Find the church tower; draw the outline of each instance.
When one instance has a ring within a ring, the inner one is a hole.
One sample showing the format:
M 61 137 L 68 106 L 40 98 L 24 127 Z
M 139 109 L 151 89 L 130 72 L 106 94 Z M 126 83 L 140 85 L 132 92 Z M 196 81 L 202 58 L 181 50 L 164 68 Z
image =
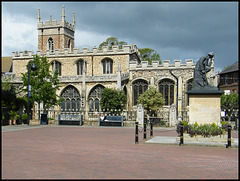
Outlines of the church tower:
M 75 13 L 73 13 L 73 19 L 72 24 L 70 23 L 65 20 L 65 9 L 63 5 L 62 10 L 62 16 L 61 14 L 62 19 L 59 20 L 59 23 L 57 23 L 57 20 L 52 20 L 52 16 L 50 14 L 50 18 L 49 21 L 45 21 L 45 25 L 41 20 L 40 13 L 40 9 L 38 9 L 37 23 L 38 37 L 38 50 L 42 50 L 43 53 L 46 53 L 46 50 L 49 50 L 50 52 L 54 52 L 54 50 L 60 50 L 60 52 L 63 52 L 64 48 L 69 48 L 71 52 L 72 50 L 73 52 L 74 44 L 75 23 Z

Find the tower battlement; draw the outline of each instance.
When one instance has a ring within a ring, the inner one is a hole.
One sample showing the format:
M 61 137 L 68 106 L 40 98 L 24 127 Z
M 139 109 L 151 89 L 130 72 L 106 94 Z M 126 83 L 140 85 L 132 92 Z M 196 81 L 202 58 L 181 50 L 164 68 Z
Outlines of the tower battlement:
M 61 14 L 62 19 L 59 20 L 59 23 L 57 23 L 57 20 L 52 20 L 52 15 L 50 15 L 50 19 L 44 23 L 42 23 L 44 22 L 39 20 L 41 20 L 40 13 L 40 9 L 38 9 L 38 14 L 37 18 L 38 22 L 38 30 L 41 29 L 46 28 L 61 27 L 65 27 L 72 30 L 73 31 L 75 31 L 75 14 L 73 11 L 73 20 L 72 24 L 66 21 L 65 18 L 65 8 L 63 5 L 62 10 L 62 16 Z
M 37 28 L 38 30 L 42 29 L 53 28 L 62 28 L 60 27 L 71 29 L 69 30 L 75 31 L 75 25 L 68 22 L 64 20 L 64 21 L 61 19 L 60 19 L 58 24 L 57 20 L 50 20 L 52 19 L 49 20 L 44 22 L 40 21 L 38 23 Z

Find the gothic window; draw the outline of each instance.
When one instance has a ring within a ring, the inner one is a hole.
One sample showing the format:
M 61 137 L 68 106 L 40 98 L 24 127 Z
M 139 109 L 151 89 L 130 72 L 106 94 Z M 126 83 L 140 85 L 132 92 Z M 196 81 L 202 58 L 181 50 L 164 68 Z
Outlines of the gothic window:
M 96 112 L 94 111 L 98 112 L 100 111 L 100 107 L 101 93 L 104 88 L 103 86 L 99 85 L 94 88 L 93 89 L 90 94 L 89 97 L 89 102 L 88 100 L 89 106 L 89 112 Z
M 58 71 L 58 75 L 61 76 L 61 63 L 57 61 L 53 61 L 51 64 L 52 66 L 52 70 L 53 72 Z
M 191 79 L 187 81 L 187 91 L 190 91 L 193 87 L 193 79 Z M 189 97 L 187 93 L 187 105 L 189 105 Z
M 174 82 L 172 80 L 168 79 L 163 79 L 163 80 L 159 82 L 159 91 L 162 95 L 165 100 L 165 105 L 170 105 L 174 103 Z
M 48 41 L 48 48 L 50 51 L 51 52 L 55 51 L 54 50 L 54 43 L 52 38 L 49 38 Z
M 84 61 L 85 60 L 81 59 L 79 60 L 78 60 L 76 64 L 77 66 L 77 75 L 83 75 L 83 71 Z M 87 64 L 85 62 L 85 71 L 87 67 L 86 68 Z
M 103 74 L 112 74 L 113 70 L 113 61 L 111 59 L 107 58 L 106 58 L 102 60 L 103 72 Z
M 78 112 L 80 109 L 80 95 L 77 89 L 74 87 L 70 85 L 71 86 L 66 87 L 64 91 L 62 92 L 61 96 L 64 100 L 61 104 L 61 108 L 62 112 Z
M 138 97 L 148 89 L 148 85 L 147 81 L 143 80 L 137 80 L 135 81 L 134 81 L 132 85 L 133 85 L 133 101 L 134 105 L 138 105 L 137 104 Z

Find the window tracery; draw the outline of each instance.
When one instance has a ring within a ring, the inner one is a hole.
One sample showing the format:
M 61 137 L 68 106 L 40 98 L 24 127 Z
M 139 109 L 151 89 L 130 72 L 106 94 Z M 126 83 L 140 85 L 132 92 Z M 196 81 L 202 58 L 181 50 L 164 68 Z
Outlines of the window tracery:
M 133 82 L 133 104 L 136 105 L 137 105 L 137 101 L 139 96 L 145 92 L 148 88 L 148 84 L 147 81 L 140 79 L 141 80 L 137 80 Z
M 170 105 L 174 103 L 174 82 L 172 80 L 168 79 L 164 79 L 160 81 L 159 84 L 159 91 L 162 95 L 165 101 L 165 105 Z
M 75 87 L 71 86 L 67 86 L 69 87 L 66 87 L 64 91 L 62 92 L 61 96 L 64 100 L 61 104 L 61 108 L 62 112 L 78 112 L 80 109 L 80 95 L 78 91 Z

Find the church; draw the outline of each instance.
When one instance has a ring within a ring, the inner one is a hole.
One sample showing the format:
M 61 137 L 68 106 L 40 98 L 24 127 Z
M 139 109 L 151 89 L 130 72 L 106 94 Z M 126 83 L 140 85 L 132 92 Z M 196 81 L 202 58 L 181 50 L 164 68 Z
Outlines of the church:
M 94 122 L 98 121 L 100 112 L 102 112 L 100 105 L 101 95 L 101 91 L 105 88 L 112 88 L 124 91 L 127 96 L 127 102 L 126 109 L 123 113 L 127 121 L 131 121 L 136 120 L 137 100 L 139 96 L 151 86 L 156 88 L 163 96 L 165 100 L 165 104 L 159 113 L 158 117 L 165 121 L 171 126 L 182 120 L 186 120 L 189 101 L 186 92 L 192 88 L 193 78 L 193 74 L 195 65 L 192 59 L 187 59 L 183 62 L 180 60 L 174 60 L 174 64 L 170 64 L 170 60 L 163 60 L 161 65 L 158 61 L 153 61 L 151 65 L 144 61 L 141 61 L 140 54 L 136 44 L 128 45 L 124 45 L 120 48 L 117 46 L 108 47 L 103 45 L 102 50 L 95 46 L 90 50 L 87 48 L 79 49 L 74 46 L 75 41 L 82 41 L 80 40 L 75 40 L 75 14 L 73 13 L 72 23 L 65 20 L 65 9 L 63 5 L 61 18 L 58 22 L 50 17 L 49 21 L 41 22 L 40 9 L 38 9 L 37 23 L 38 39 L 38 48 L 36 55 L 40 56 L 45 56 L 51 64 L 51 71 L 58 71 L 61 89 L 56 91 L 64 100 L 60 105 L 49 110 L 48 116 L 56 120 L 58 114 L 79 114 L 83 115 L 85 125 L 94 125 Z M 17 51 L 12 53 L 12 72 L 11 81 L 15 84 L 22 84 L 21 73 L 25 73 L 27 63 L 32 60 L 35 55 L 32 51 Z M 214 62 L 208 75 L 208 78 L 210 83 L 216 86 L 216 82 L 214 74 Z M 35 105 L 33 111 L 33 119 L 37 117 L 37 112 L 38 105 Z

